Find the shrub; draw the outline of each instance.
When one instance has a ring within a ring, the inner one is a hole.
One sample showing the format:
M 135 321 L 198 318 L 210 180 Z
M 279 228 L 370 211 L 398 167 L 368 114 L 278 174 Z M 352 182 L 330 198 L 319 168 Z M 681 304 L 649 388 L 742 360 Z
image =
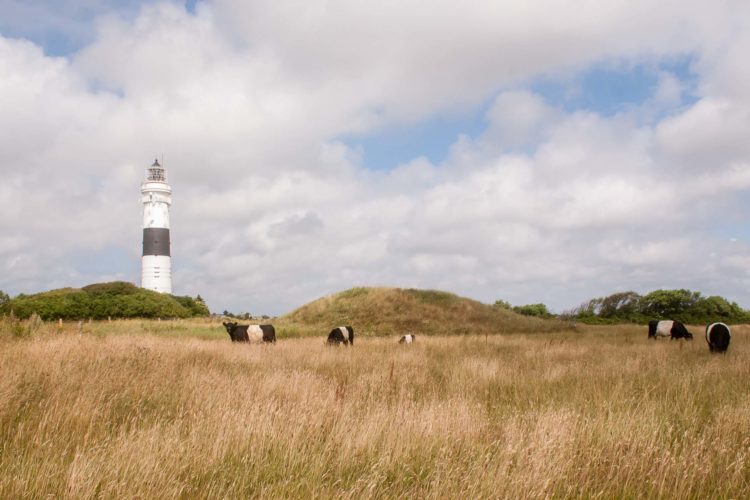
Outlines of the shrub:
M 572 317 L 586 323 L 621 323 L 625 322 L 644 323 L 651 319 L 673 319 L 688 323 L 706 323 L 716 321 L 722 321 L 732 323 L 744 323 L 750 319 L 750 314 L 735 303 L 718 296 L 702 297 L 700 293 L 684 289 L 676 290 L 657 290 L 642 296 L 634 292 L 619 292 L 603 298 L 595 298 L 566 313 L 565 316 Z
M 493 306 L 497 308 L 509 310 L 512 310 L 512 306 L 509 302 L 502 300 L 496 300 Z
M 8 294 L 0 290 L 0 313 L 1 313 L 5 314 L 10 301 L 10 298 Z
M 91 284 L 80 289 L 66 288 L 30 295 L 20 295 L 9 301 L 8 307 L 12 308 L 19 318 L 30 318 L 34 313 L 44 320 L 55 320 L 59 318 L 64 320 L 122 318 L 183 318 L 197 316 L 207 316 L 209 311 L 202 299 L 187 297 L 177 297 L 140 288 L 130 283 L 122 282 Z
M 553 316 L 548 310 L 545 304 L 541 303 L 535 304 L 530 304 L 522 306 L 517 306 L 513 307 L 513 311 L 519 314 L 527 316 L 531 316 L 543 318 L 548 318 Z
M 182 306 L 190 311 L 192 316 L 207 316 L 210 314 L 208 308 L 202 298 L 198 295 L 194 300 L 192 297 L 186 296 L 174 296 L 174 299 Z

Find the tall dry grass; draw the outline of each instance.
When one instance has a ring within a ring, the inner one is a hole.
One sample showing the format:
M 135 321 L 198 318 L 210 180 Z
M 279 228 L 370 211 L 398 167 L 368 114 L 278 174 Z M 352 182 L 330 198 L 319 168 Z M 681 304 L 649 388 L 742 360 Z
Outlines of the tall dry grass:
M 692 343 L 647 340 L 645 329 L 630 327 L 590 328 L 573 333 L 422 338 L 413 346 L 398 345 L 395 338 L 358 339 L 353 348 L 326 348 L 323 337 L 281 340 L 275 345 L 238 345 L 200 330 L 192 337 L 189 325 L 183 337 L 159 331 L 155 321 L 151 333 L 107 335 L 128 327 L 103 323 L 58 331 L 49 323 L 27 338 L 0 336 L 0 498 L 192 497 L 388 497 L 537 498 L 549 496 L 739 498 L 750 497 L 750 396 L 747 328 L 736 328 L 729 354 L 713 357 L 699 337 Z M 125 323 L 137 331 L 139 322 Z

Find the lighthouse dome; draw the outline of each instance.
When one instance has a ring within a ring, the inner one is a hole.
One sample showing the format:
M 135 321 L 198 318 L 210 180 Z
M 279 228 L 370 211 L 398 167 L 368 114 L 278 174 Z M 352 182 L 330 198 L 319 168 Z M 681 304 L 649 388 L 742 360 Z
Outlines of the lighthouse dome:
M 146 181 L 167 182 L 166 175 L 166 171 L 163 166 L 159 164 L 158 159 L 155 159 L 154 162 L 147 170 Z

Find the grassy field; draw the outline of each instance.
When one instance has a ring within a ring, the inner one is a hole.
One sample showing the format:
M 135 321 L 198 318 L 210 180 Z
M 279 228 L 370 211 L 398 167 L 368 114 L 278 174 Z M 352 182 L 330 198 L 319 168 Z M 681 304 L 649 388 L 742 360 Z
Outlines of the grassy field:
M 395 337 L 359 338 L 354 348 L 326 348 L 323 337 L 283 338 L 273 346 L 231 344 L 218 323 L 129 321 L 78 325 L 47 323 L 22 340 L 0 330 L 0 498 L 74 498 L 315 497 L 492 498 L 589 497 L 750 498 L 750 327 L 736 327 L 728 355 L 710 355 L 699 334 L 694 342 L 647 341 L 645 327 L 581 327 L 571 332 L 420 337 L 414 346 L 397 345 Z

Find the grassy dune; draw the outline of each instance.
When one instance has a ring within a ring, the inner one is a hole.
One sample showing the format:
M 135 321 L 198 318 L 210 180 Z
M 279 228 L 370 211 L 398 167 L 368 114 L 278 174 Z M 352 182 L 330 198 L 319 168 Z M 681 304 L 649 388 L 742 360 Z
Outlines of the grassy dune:
M 357 287 L 316 300 L 280 318 L 276 322 L 285 336 L 302 336 L 320 332 L 328 332 L 333 327 L 343 325 L 355 325 L 355 335 L 362 336 L 400 335 L 406 332 L 431 335 L 518 333 L 533 333 L 570 330 L 568 322 L 523 316 L 506 309 L 498 308 L 442 291 L 378 287 Z
M 185 323 L 178 337 L 166 322 L 131 322 L 85 324 L 83 333 L 47 323 L 27 340 L 0 333 L 0 498 L 179 497 L 400 497 L 523 498 L 547 496 L 741 498 L 750 497 L 750 365 L 748 361 L 750 328 L 737 327 L 728 355 L 713 357 L 699 337 L 693 342 L 648 341 L 643 327 L 597 327 L 571 332 L 481 336 L 423 337 L 413 346 L 397 345 L 395 337 L 362 338 L 354 348 L 326 348 L 321 337 L 280 340 L 275 346 L 231 344 L 214 326 Z

